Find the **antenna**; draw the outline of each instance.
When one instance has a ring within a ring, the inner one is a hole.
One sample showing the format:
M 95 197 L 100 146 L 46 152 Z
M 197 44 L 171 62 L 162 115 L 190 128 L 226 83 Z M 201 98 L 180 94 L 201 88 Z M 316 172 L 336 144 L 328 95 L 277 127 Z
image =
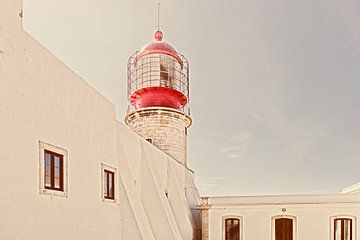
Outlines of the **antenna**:
M 158 3 L 158 8 L 157 23 L 157 30 L 160 30 L 160 3 Z
M 160 29 L 160 3 L 158 3 L 158 14 L 157 18 L 158 16 L 157 23 L 157 31 L 155 33 L 155 40 L 158 41 L 162 41 L 163 35 L 163 34 Z

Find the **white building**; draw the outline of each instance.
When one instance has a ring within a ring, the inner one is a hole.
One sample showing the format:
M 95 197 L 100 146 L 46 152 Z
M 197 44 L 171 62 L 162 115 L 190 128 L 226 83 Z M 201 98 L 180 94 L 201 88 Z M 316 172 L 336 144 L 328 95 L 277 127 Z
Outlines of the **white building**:
M 162 43 L 157 31 L 155 46 L 151 45 L 150 52 L 141 51 L 130 64 L 135 68 L 147 64 L 145 58 L 158 59 L 151 66 L 155 79 L 137 70 L 135 76 L 136 83 L 129 93 L 131 108 L 125 121 L 137 134 L 115 119 L 115 107 L 22 29 L 22 0 L 0 0 L 0 145 L 0 239 L 12 240 L 29 239 L 146 239 L 167 240 L 171 239 L 252 240 L 357 240 L 359 233 L 360 198 L 358 185 L 347 188 L 342 193 L 329 195 L 304 195 L 236 197 L 200 197 L 193 180 L 195 174 L 187 167 L 186 150 L 186 132 L 192 121 L 185 107 L 188 100 L 187 88 L 186 61 L 172 47 Z M 178 79 L 185 79 L 185 86 L 176 84 Z M 151 98 L 158 93 L 156 99 L 167 96 L 160 102 Z M 151 95 L 139 99 L 144 93 L 151 91 Z M 150 79 L 152 84 L 143 79 Z
M 209 239 L 213 240 L 226 239 L 232 240 L 237 239 L 246 240 L 244 239 L 259 240 L 267 239 L 272 240 L 317 240 L 321 239 L 328 240 L 354 240 L 358 239 L 358 235 L 360 210 L 360 194 L 349 193 L 348 194 L 294 195 L 260 196 L 226 197 L 204 197 L 201 207 L 202 211 L 202 240 Z
M 200 216 L 198 210 L 190 210 L 200 204 L 200 198 L 193 181 L 193 171 L 172 158 L 116 120 L 114 106 L 43 47 L 22 29 L 20 13 L 22 9 L 21 0 L 0 0 L 0 115 L 2 119 L 0 126 L 0 207 L 0 239 L 138 239 L 194 239 L 200 232 L 199 225 Z

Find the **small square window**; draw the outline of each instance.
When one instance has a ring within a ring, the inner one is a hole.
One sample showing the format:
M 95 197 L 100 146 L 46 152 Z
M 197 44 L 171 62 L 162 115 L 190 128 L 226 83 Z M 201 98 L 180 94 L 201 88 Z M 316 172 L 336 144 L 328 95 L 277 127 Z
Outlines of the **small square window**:
M 39 141 L 39 149 L 40 153 L 39 155 L 40 175 L 39 173 L 40 178 L 39 185 L 41 194 L 45 194 L 59 196 L 63 196 L 67 197 L 68 193 L 67 182 L 67 161 L 68 157 L 67 152 L 65 149 L 46 143 Z

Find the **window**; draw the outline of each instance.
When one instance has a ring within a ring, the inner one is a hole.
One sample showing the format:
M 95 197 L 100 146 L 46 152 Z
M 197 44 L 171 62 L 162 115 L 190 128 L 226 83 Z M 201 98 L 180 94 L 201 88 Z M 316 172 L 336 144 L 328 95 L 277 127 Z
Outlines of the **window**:
M 275 219 L 275 240 L 293 240 L 293 220 L 289 218 L 279 218 Z
M 101 164 L 101 177 L 102 175 L 101 184 L 102 191 L 101 194 L 102 200 L 105 202 L 111 202 L 115 203 L 116 201 L 117 192 L 116 185 L 117 187 L 116 169 L 107 165 L 103 164 Z
M 351 240 L 353 239 L 352 232 L 352 219 L 348 218 L 335 218 L 334 221 L 334 240 Z
M 149 141 L 147 142 L 152 143 L 152 139 L 151 138 L 147 138 L 146 141 Z
M 63 176 L 63 155 L 47 150 L 44 150 L 44 166 L 45 164 L 44 173 L 44 177 L 45 189 L 57 190 L 58 191 L 63 191 L 63 181 L 64 177 Z
M 229 218 L 225 219 L 225 240 L 240 240 L 240 220 L 236 218 Z
M 281 215 L 273 216 L 272 219 L 272 240 L 297 240 L 297 221 L 295 216 L 282 214 Z
M 39 178 L 39 182 L 40 194 L 52 195 L 56 196 L 67 197 L 68 195 L 68 178 L 67 167 L 68 153 L 65 149 L 40 141 L 39 142 Z
M 114 199 L 114 172 L 112 172 L 108 170 L 104 170 L 104 198 L 109 199 Z

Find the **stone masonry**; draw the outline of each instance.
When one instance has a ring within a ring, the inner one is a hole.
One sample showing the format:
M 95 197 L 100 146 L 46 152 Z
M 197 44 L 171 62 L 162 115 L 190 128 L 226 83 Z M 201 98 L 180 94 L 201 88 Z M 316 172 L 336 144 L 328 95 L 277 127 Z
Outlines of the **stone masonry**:
M 187 128 L 191 125 L 192 121 L 190 117 L 184 113 L 171 108 L 159 107 L 149 107 L 136 110 L 130 113 L 126 116 L 125 121 L 130 128 L 144 138 L 150 141 L 157 147 L 181 163 L 186 166 L 187 162 Z

